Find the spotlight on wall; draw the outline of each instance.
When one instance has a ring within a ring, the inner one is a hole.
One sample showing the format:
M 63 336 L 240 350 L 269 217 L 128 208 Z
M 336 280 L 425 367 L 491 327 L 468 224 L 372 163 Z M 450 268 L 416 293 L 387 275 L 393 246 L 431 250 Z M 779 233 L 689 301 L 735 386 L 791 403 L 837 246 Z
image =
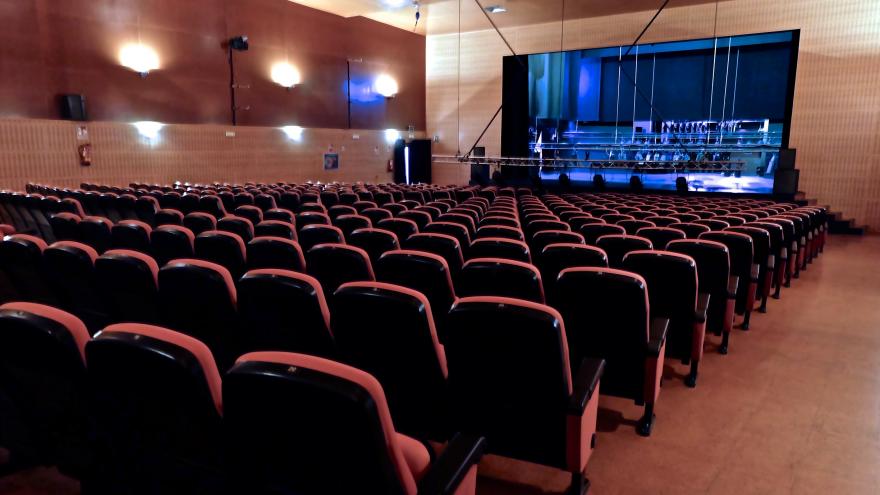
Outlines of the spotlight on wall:
M 286 62 L 280 62 L 273 65 L 271 69 L 271 79 L 276 83 L 288 89 L 290 89 L 301 83 L 301 75 L 298 69 Z
M 165 124 L 153 121 L 139 121 L 132 124 L 141 136 L 152 141 L 158 138 L 161 130 Z
M 246 51 L 249 49 L 249 45 L 248 36 L 244 35 L 233 37 L 229 39 L 229 46 L 232 50 L 241 51 Z
M 394 98 L 399 90 L 399 86 L 396 80 L 387 74 L 381 74 L 376 79 L 374 83 L 374 91 L 379 94 L 387 98 Z
M 395 129 L 385 129 L 385 135 L 386 141 L 390 144 L 396 143 L 399 138 L 400 140 L 401 132 Z
M 142 77 L 146 77 L 151 70 L 155 70 L 159 68 L 159 59 L 157 53 L 151 48 L 144 44 L 128 44 L 122 47 L 119 53 L 119 60 L 122 65 L 138 73 Z
M 286 134 L 289 139 L 296 141 L 300 141 L 304 130 L 301 126 L 289 125 L 280 128 Z

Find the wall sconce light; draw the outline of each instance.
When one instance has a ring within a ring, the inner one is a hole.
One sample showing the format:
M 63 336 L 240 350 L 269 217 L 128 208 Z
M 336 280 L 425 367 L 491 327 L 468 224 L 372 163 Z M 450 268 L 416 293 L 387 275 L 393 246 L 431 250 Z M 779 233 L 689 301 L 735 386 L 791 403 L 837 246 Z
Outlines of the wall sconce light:
M 399 86 L 396 80 L 387 74 L 382 74 L 377 77 L 374 83 L 374 91 L 386 98 L 394 98 L 399 90 Z
M 301 83 L 301 74 L 297 68 L 285 62 L 280 62 L 273 65 L 271 69 L 271 79 L 276 83 L 288 89 L 292 88 Z
M 296 141 L 300 141 L 304 130 L 302 127 L 293 125 L 285 126 L 280 129 L 286 134 L 289 139 Z
M 385 129 L 385 135 L 386 141 L 390 144 L 394 144 L 400 138 L 401 132 L 395 129 Z
M 153 141 L 157 139 L 161 130 L 165 124 L 153 121 L 139 121 L 132 124 L 137 130 L 140 135 L 148 140 Z
M 157 53 L 151 48 L 142 44 L 128 44 L 123 46 L 119 53 L 119 60 L 122 65 L 136 72 L 142 77 L 146 77 L 151 70 L 155 70 L 159 68 L 159 59 Z

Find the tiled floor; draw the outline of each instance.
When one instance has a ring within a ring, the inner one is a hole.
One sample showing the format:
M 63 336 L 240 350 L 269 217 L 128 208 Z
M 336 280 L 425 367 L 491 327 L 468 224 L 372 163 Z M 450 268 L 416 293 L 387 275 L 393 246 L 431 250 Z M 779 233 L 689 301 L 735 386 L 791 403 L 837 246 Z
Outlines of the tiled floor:
M 779 301 L 771 300 L 768 314 L 754 314 L 750 332 L 735 331 L 728 356 L 717 355 L 712 344 L 707 350 L 697 389 L 687 389 L 679 378 L 666 378 L 657 407 L 657 420 L 652 438 L 637 437 L 632 424 L 640 417 L 642 409 L 623 399 L 602 398 L 598 446 L 587 469 L 595 494 L 880 494 L 880 236 L 859 238 L 833 237 L 824 255 L 796 280 Z M 561 493 L 569 478 L 559 471 L 489 456 L 481 466 L 480 495 Z M 0 479 L 0 495 L 76 494 L 76 485 L 44 468 Z M 686 369 L 677 363 L 670 371 L 680 375 Z

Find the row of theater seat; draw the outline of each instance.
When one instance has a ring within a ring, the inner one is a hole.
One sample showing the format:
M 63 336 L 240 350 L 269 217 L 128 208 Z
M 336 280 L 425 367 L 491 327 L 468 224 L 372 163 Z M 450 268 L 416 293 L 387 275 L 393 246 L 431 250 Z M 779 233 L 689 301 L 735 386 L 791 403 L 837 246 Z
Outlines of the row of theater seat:
M 706 329 L 724 334 L 721 348 L 726 351 L 734 310 L 747 316 L 760 295 L 764 306 L 772 284 L 780 291 L 789 268 L 802 269 L 820 251 L 825 235 L 820 211 L 766 203 L 713 200 L 687 206 L 666 205 L 668 198 L 569 195 L 540 197 L 488 190 L 462 200 L 434 201 L 435 205 L 393 205 L 360 205 L 351 210 L 308 204 L 288 220 L 286 242 L 304 241 L 310 231 L 334 232 L 333 244 L 314 243 L 305 255 L 307 271 L 317 276 L 332 304 L 331 326 L 314 309 L 304 326 L 276 307 L 321 308 L 321 304 L 294 294 L 322 292 L 317 282 L 303 284 L 304 275 L 270 269 L 249 273 L 239 281 L 238 310 L 247 305 L 241 295 L 244 286 L 263 284 L 266 316 L 249 335 L 284 336 L 287 340 L 260 344 L 272 349 L 320 353 L 290 341 L 306 327 L 332 329 L 331 341 L 348 341 L 330 356 L 373 373 L 386 389 L 395 419 L 416 435 L 443 436 L 433 407 L 414 407 L 398 397 L 419 398 L 406 384 L 408 366 L 386 348 L 418 348 L 418 342 L 371 340 L 372 332 L 346 330 L 368 321 L 371 328 L 429 322 L 433 343 L 435 359 L 421 357 L 415 365 L 449 360 L 448 386 L 455 391 L 454 356 L 459 355 L 460 370 L 509 374 L 513 356 L 530 362 L 543 339 L 527 332 L 511 335 L 510 328 L 519 328 L 517 311 L 540 310 L 547 318 L 567 327 L 561 334 L 568 352 L 561 353 L 572 363 L 571 373 L 595 371 L 596 366 L 577 367 L 582 358 L 606 358 L 610 367 L 603 380 L 603 393 L 629 397 L 647 406 L 638 430 L 649 435 L 665 356 L 692 363 L 688 384 L 695 384 Z M 519 298 L 479 301 L 488 309 L 483 324 L 463 337 L 454 321 L 457 295 L 492 294 Z M 214 274 L 181 289 L 191 307 L 215 307 L 221 299 L 193 301 L 193 293 L 225 294 L 222 288 L 205 290 L 218 280 L 226 280 L 226 295 L 232 285 L 220 266 L 181 261 L 191 273 L 210 267 Z M 532 442 L 522 449 L 487 434 L 492 450 L 527 459 Z M 467 398 L 490 410 L 504 403 L 506 395 L 486 397 L 485 386 Z M 221 316 L 216 324 L 196 321 L 172 326 L 193 334 L 233 321 Z M 366 232 L 374 242 L 362 241 L 363 250 L 347 245 Z M 515 343 L 500 351 L 491 346 L 507 336 Z M 786 236 L 785 226 L 800 227 L 801 237 Z M 472 424 L 471 431 L 492 430 L 488 424 Z M 440 392 L 421 396 L 426 402 L 443 396 Z M 374 219 L 392 232 L 370 228 Z M 426 319 L 412 310 L 417 306 L 429 315 Z M 673 217 L 691 212 L 700 219 Z M 429 389 L 430 377 L 416 384 Z M 287 333 L 268 331 L 281 328 L 297 330 Z M 794 262 L 773 264 L 786 256 Z M 667 251 L 645 251 L 662 245 Z M 612 213 L 602 211 L 602 206 L 615 207 Z M 542 305 L 546 300 L 561 313 Z M 651 224 L 637 224 L 639 215 Z M 397 250 L 401 238 L 407 250 Z M 511 307 L 515 309 L 509 318 L 503 315 Z M 396 284 L 370 282 L 375 278 Z

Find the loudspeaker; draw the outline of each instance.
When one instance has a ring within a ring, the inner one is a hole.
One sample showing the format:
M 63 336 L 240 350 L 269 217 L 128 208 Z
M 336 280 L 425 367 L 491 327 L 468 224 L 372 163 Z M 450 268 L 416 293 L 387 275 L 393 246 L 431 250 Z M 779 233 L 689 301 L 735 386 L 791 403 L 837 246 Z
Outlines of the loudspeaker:
M 780 195 L 793 195 L 797 193 L 799 180 L 799 170 L 789 170 L 781 169 L 776 171 L 774 181 L 773 193 Z
M 81 121 L 86 121 L 87 117 L 85 103 L 85 98 L 83 95 L 71 94 L 62 94 L 60 97 L 60 108 L 61 118 L 66 120 Z
M 795 170 L 796 154 L 796 149 L 787 148 L 785 149 L 780 149 L 779 154 L 779 159 L 778 170 Z

